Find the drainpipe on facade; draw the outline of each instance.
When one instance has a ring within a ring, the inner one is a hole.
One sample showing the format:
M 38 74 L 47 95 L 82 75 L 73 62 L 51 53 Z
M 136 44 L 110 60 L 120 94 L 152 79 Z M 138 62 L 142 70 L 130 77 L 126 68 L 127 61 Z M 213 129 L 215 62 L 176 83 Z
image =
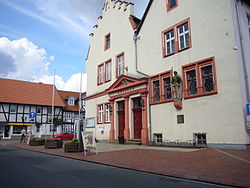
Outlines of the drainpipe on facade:
M 238 5 L 237 5 L 240 1 L 241 0 L 236 0 L 235 2 L 235 6 L 236 12 L 237 22 L 239 34 L 240 40 L 240 44 L 242 59 L 244 75 L 244 78 L 246 90 L 246 95 L 247 95 L 246 97 L 247 103 L 250 103 L 250 99 L 249 86 L 248 75 L 246 63 L 245 54 L 243 47 L 243 39 L 241 26 L 240 22 L 239 17 Z
M 133 38 L 134 42 L 135 50 L 135 64 L 136 72 L 146 77 L 148 77 L 150 76 L 138 70 L 138 61 L 137 54 L 138 56 L 137 49 L 137 41 L 138 37 L 136 32 L 135 30 Z M 151 111 L 150 96 L 151 98 L 150 93 L 150 89 L 149 85 L 150 87 L 149 83 L 150 84 L 149 82 L 147 87 L 149 92 L 147 93 L 149 93 L 148 102 L 149 105 L 148 106 L 149 114 L 148 112 L 149 117 L 148 115 L 149 119 L 149 138 L 150 136 L 149 140 L 152 141 L 152 135 L 151 120 Z

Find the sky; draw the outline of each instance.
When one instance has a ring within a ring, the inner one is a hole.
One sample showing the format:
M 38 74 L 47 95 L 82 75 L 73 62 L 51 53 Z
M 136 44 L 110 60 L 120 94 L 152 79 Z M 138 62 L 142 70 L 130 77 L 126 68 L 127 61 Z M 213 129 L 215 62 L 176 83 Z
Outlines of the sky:
M 87 77 L 86 73 L 85 60 L 87 54 L 89 43 L 89 35 L 93 30 L 93 26 L 97 23 L 97 19 L 102 13 L 102 8 L 105 0 L 14 0 L 0 0 L 0 78 L 5 78 L 52 84 L 55 74 L 56 85 L 57 89 L 79 92 L 80 84 L 81 68 L 83 73 L 82 78 L 82 91 L 86 91 L 86 83 Z M 130 0 L 134 5 L 134 15 L 141 19 L 149 0 Z

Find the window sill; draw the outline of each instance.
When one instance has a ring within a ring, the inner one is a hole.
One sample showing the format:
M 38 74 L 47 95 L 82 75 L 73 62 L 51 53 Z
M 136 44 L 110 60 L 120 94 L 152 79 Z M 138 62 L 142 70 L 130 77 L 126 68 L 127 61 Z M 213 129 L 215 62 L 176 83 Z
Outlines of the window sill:
M 171 100 L 163 100 L 156 102 L 152 102 L 151 100 L 151 105 L 156 105 L 160 104 L 173 102 L 173 99 L 169 99 Z
M 212 95 L 218 94 L 218 92 L 217 91 L 213 91 L 213 92 L 198 94 L 194 95 L 188 95 L 184 96 L 184 99 L 190 99 L 200 97 Z

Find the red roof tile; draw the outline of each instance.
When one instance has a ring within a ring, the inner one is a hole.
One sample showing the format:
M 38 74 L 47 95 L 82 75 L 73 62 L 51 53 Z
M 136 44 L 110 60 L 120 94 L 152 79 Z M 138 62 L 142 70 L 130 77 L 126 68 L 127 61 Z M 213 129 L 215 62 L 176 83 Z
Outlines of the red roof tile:
M 0 102 L 10 103 L 29 104 L 40 105 L 51 106 L 52 104 L 52 97 L 53 85 L 48 84 L 38 83 L 23 81 L 7 79 L 0 78 Z M 64 103 L 60 97 L 58 92 L 56 88 L 55 89 L 55 100 L 54 105 L 64 107 Z
M 78 103 L 76 104 L 74 105 L 76 106 L 70 106 L 68 105 L 68 101 L 66 99 L 70 97 L 74 97 L 75 99 L 79 99 L 79 93 L 77 92 L 66 91 L 58 90 L 59 94 L 61 97 L 65 105 L 65 110 L 70 111 L 78 111 L 79 109 Z M 86 95 L 86 93 L 82 93 L 82 97 Z

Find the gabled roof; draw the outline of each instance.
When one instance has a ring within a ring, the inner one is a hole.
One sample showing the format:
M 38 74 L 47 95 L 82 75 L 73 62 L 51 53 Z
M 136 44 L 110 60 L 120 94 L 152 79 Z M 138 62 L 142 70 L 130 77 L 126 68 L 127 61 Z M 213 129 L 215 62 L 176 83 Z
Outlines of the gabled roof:
M 61 97 L 64 103 L 65 107 L 65 109 L 63 110 L 70 111 L 78 111 L 79 109 L 78 103 L 75 103 L 75 106 L 69 106 L 68 104 L 68 100 L 66 100 L 70 97 L 73 97 L 79 101 L 79 93 L 77 92 L 66 91 L 58 90 L 59 94 Z M 82 97 L 84 97 L 86 94 L 87 93 L 82 93 Z
M 48 84 L 38 83 L 23 81 L 7 79 L 0 78 L 0 102 L 8 103 L 29 104 L 37 105 L 50 106 L 52 105 L 52 97 L 53 85 Z M 59 95 L 59 94 L 56 88 L 55 87 L 54 104 L 56 106 L 63 107 L 65 106 Z
M 119 77 L 106 91 L 109 93 L 110 93 L 123 89 L 136 86 L 139 85 L 144 84 L 148 82 L 148 78 L 144 77 L 140 78 L 137 78 L 126 75 L 123 75 Z

